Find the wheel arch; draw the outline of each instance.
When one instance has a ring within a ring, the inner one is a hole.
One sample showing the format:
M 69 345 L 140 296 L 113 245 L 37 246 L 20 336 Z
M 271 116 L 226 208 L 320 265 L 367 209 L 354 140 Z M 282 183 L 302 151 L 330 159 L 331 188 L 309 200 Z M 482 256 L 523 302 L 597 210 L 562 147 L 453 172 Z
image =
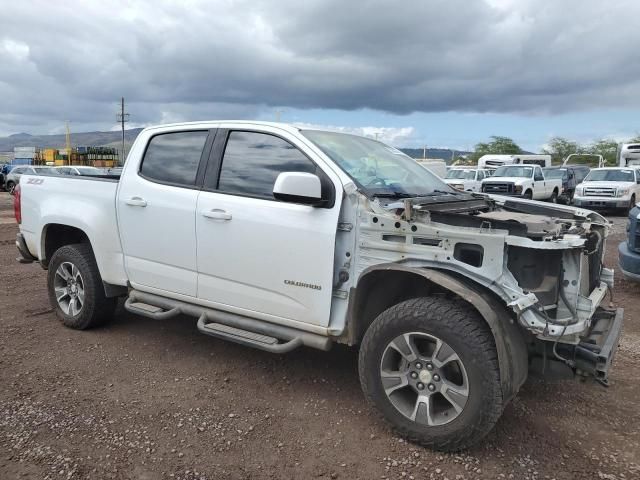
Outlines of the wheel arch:
M 64 246 L 75 244 L 84 244 L 88 245 L 95 259 L 95 254 L 91 240 L 85 231 L 79 227 L 58 223 L 47 223 L 42 229 L 40 250 L 41 254 L 40 262 L 43 268 L 47 269 L 51 258 L 55 251 Z M 125 295 L 127 292 L 127 288 L 123 286 L 111 284 L 102 280 L 105 294 L 108 298 Z M 97 266 L 101 276 L 100 265 Z
M 528 370 L 528 357 L 527 348 L 522 332 L 502 301 L 494 293 L 482 286 L 460 275 L 436 269 L 409 267 L 397 264 L 384 264 L 368 268 L 361 275 L 356 288 L 351 291 L 348 324 L 348 344 L 359 344 L 367 329 L 379 314 L 388 308 L 405 300 L 428 295 L 442 295 L 453 296 L 469 304 L 487 324 L 493 336 L 497 352 L 504 400 L 509 401 L 517 392 L 526 379 Z

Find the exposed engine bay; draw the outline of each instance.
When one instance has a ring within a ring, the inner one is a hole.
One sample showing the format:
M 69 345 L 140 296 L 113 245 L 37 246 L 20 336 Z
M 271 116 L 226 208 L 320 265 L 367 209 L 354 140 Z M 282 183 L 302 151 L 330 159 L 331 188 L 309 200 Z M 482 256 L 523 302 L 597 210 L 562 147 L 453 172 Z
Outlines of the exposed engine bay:
M 578 344 L 590 328 L 591 320 L 613 282 L 613 270 L 602 267 L 604 247 L 609 228 L 607 220 L 595 212 L 571 207 L 512 198 L 474 194 L 440 192 L 437 196 L 405 199 L 398 201 L 367 200 L 368 205 L 360 209 L 361 237 L 358 270 L 362 271 L 373 264 L 383 262 L 401 262 L 406 265 L 446 270 L 465 276 L 491 290 L 511 308 L 520 325 L 539 339 L 572 344 Z

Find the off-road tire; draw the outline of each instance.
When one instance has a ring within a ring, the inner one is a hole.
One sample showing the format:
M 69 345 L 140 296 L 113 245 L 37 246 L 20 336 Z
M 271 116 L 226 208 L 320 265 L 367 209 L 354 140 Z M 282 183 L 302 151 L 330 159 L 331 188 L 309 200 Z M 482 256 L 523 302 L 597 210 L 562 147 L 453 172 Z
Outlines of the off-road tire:
M 73 244 L 59 248 L 52 256 L 48 266 L 48 291 L 50 303 L 55 310 L 57 316 L 66 327 L 82 330 L 102 325 L 111 319 L 117 304 L 117 298 L 106 298 L 103 284 L 92 249 L 89 244 Z M 70 315 L 62 309 L 56 298 L 54 279 L 58 268 L 65 262 L 73 264 L 81 274 L 84 286 L 84 300 L 81 310 L 75 315 Z
M 484 320 L 465 302 L 446 299 L 441 297 L 424 297 L 405 301 L 389 308 L 378 316 L 367 330 L 361 345 L 359 355 L 359 375 L 362 388 L 366 398 L 393 427 L 399 434 L 411 441 L 435 449 L 445 451 L 459 451 L 479 442 L 494 426 L 503 412 L 503 401 L 497 356 L 494 339 Z M 432 335 L 449 344 L 462 361 L 467 372 L 469 388 L 467 403 L 457 417 L 449 423 L 437 426 L 428 426 L 412 421 L 397 410 L 385 393 L 380 374 L 380 365 L 383 354 L 388 344 L 400 334 L 417 331 Z

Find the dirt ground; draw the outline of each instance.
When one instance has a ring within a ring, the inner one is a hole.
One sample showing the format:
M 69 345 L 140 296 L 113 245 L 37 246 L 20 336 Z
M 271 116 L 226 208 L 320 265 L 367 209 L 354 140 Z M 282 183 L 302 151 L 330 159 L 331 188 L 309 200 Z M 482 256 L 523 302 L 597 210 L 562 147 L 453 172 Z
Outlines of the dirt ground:
M 15 232 L 9 195 L 0 192 L 0 479 L 26 478 L 209 479 L 339 478 L 346 479 L 640 479 L 640 318 L 640 285 L 624 281 L 617 270 L 615 303 L 625 308 L 625 329 L 609 388 L 570 379 L 529 380 L 482 445 L 462 454 L 442 454 L 409 444 L 397 437 L 365 403 L 357 379 L 357 350 L 338 347 L 327 353 L 304 348 L 280 357 L 198 334 L 194 320 L 185 317 L 158 322 L 119 310 L 112 323 L 103 328 L 82 332 L 65 329 L 52 313 L 45 290 L 45 272 L 37 265 L 21 265 L 16 262 Z M 625 218 L 614 218 L 616 227 L 608 242 L 607 265 L 617 266 L 617 244 L 623 239 Z

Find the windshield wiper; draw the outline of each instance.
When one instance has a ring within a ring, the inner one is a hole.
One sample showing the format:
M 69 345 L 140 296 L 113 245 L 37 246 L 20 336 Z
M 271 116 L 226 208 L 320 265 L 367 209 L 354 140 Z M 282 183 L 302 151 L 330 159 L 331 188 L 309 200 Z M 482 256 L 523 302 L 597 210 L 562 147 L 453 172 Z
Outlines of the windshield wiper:
M 371 195 L 375 198 L 410 198 L 420 196 L 416 194 L 415 194 L 400 192 L 386 192 L 384 193 L 375 193 Z

